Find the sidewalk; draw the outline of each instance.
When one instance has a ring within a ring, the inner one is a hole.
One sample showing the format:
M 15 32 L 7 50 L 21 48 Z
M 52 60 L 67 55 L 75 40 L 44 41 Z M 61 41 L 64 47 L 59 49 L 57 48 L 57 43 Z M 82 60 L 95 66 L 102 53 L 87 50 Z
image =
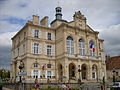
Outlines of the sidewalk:
M 3 90 L 13 90 L 11 89 L 4 87 L 3 86 Z

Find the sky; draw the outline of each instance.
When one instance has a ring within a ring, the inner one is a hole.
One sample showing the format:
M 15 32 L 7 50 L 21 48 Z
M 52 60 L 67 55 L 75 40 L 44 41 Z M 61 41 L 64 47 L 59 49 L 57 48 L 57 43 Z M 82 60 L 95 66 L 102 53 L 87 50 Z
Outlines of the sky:
M 55 19 L 55 7 L 57 7 L 59 1 L 59 6 L 63 7 L 62 8 L 63 19 L 69 21 L 73 20 L 73 14 L 78 11 L 82 11 L 81 12 L 87 19 L 87 23 L 93 30 L 101 32 L 99 34 L 99 38 L 106 40 L 104 42 L 105 53 L 110 55 L 111 56 L 116 56 L 120 55 L 120 0 L 0 0 L 0 68 L 3 68 L 10 69 L 11 53 L 11 49 L 12 43 L 11 38 L 24 26 L 27 21 L 32 19 L 32 15 L 39 15 L 41 20 L 44 16 L 49 16 L 49 23 L 53 20 Z

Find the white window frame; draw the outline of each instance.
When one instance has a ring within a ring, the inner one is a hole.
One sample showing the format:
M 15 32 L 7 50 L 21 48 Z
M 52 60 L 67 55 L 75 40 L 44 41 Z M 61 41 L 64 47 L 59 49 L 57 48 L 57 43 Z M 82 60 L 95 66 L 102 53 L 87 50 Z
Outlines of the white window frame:
M 96 79 L 96 72 L 92 72 L 92 78 L 95 79 Z
M 39 44 L 38 43 L 34 43 L 33 48 L 33 53 L 35 54 L 39 54 Z
M 39 71 L 37 70 L 33 70 L 33 78 L 38 78 L 39 76 Z
M 47 40 L 52 40 L 52 34 L 48 32 L 47 35 Z
M 34 36 L 35 38 L 39 38 L 39 30 L 34 30 Z
M 81 38 L 82 41 L 79 40 L 79 54 L 81 55 L 85 55 L 86 54 L 85 43 Z
M 71 55 L 75 54 L 74 53 L 74 41 L 72 40 L 67 39 L 67 53 Z
M 52 71 L 47 71 L 47 78 L 52 78 Z
M 47 45 L 47 56 L 51 56 L 52 54 L 52 46 L 51 45 Z

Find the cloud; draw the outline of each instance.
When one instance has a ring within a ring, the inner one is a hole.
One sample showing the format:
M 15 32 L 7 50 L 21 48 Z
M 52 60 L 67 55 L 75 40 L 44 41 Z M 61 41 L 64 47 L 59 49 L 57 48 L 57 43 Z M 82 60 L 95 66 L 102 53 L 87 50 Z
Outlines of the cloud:
M 11 46 L 0 46 L 0 70 L 1 68 L 10 69 L 11 55 Z
M 120 0 L 59 0 L 59 5 L 60 6 L 62 7 L 63 19 L 70 21 L 73 19 L 73 15 L 75 12 L 80 10 L 85 16 L 87 19 L 87 21 L 88 25 L 96 31 L 96 30 L 100 31 L 100 38 L 104 39 L 105 41 L 105 47 L 106 53 L 110 53 L 112 56 L 116 55 L 120 55 L 120 49 L 119 45 L 120 45 L 119 41 L 120 35 L 119 37 L 120 32 L 120 28 L 119 30 L 120 24 L 120 17 L 119 19 L 120 13 Z M 55 19 L 55 7 L 58 6 L 57 4 L 58 2 L 57 0 L 46 0 L 48 1 L 40 0 L 0 0 L 0 59 L 3 61 L 0 61 L 0 63 L 5 61 L 10 60 L 11 39 L 12 36 L 22 28 L 27 20 L 31 20 L 33 14 L 38 14 L 40 17 L 40 19 L 45 16 L 49 16 L 49 23 L 53 20 Z M 5 54 L 6 56 L 6 57 L 4 56 Z
M 104 39 L 105 40 L 104 44 L 105 42 L 105 46 L 106 54 L 110 54 L 112 56 L 117 55 L 115 56 L 120 55 L 120 24 L 117 25 L 114 25 L 109 27 L 109 28 L 104 29 L 101 31 L 100 29 L 100 37 Z
M 11 38 L 12 37 L 17 33 L 15 32 L 6 32 L 8 33 L 4 33 L 0 34 L 0 68 L 10 69 L 11 53 L 11 47 L 12 43 Z
M 0 34 L 0 47 L 7 46 L 11 46 L 12 43 L 11 38 L 17 33 L 15 32 L 6 32 L 8 33 L 4 33 Z

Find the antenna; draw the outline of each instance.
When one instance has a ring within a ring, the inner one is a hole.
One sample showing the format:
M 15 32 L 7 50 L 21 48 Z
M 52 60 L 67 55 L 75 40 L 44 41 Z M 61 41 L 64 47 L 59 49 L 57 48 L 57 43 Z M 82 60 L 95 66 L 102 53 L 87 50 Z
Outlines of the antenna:
M 59 4 L 60 4 L 58 0 L 58 6 L 59 8 Z

